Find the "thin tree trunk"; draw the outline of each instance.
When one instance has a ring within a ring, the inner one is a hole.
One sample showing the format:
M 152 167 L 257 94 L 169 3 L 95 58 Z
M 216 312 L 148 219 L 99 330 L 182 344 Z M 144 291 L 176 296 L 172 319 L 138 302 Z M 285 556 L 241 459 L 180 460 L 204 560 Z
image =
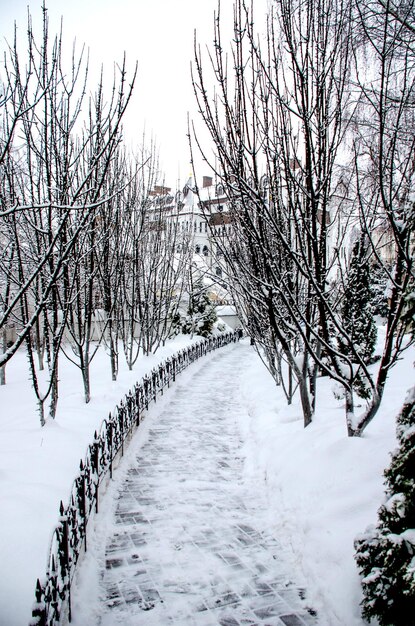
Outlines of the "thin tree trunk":
M 40 371 L 44 371 L 44 348 L 45 344 L 42 335 L 40 327 L 40 318 L 37 318 L 35 326 L 35 343 L 38 360 L 39 367 Z
M 302 408 L 303 413 L 304 427 L 306 427 L 311 424 L 313 415 L 312 406 L 310 402 L 310 396 L 309 396 L 307 380 L 300 376 L 298 383 L 299 383 L 299 389 Z
M 40 421 L 40 425 L 43 427 L 45 424 L 44 406 L 45 398 L 41 396 L 39 388 L 35 365 L 34 362 L 33 353 L 30 334 L 26 338 L 26 344 L 27 354 L 29 362 L 29 366 L 33 387 L 36 395 L 39 415 Z
M 2 386 L 6 384 L 6 365 L 4 364 L 0 369 L 0 386 Z M 6 352 L 7 348 L 7 332 L 6 328 L 3 329 L 2 338 L 2 345 L 3 353 Z
M 53 342 L 54 346 L 53 351 L 53 361 L 52 366 L 50 371 L 51 381 L 51 390 L 49 410 L 49 418 L 55 419 L 57 410 L 58 400 L 59 395 L 58 384 L 58 354 L 60 345 L 60 341 L 54 338 Z
M 89 363 L 87 366 L 82 369 L 82 374 L 84 390 L 84 395 L 85 403 L 87 404 L 89 403 L 91 398 L 90 393 L 90 372 Z
M 350 387 L 349 389 L 345 388 L 345 406 L 346 416 L 347 432 L 348 436 L 355 436 L 355 431 L 353 426 L 354 422 L 354 404 L 353 389 Z
M 383 394 L 384 389 L 384 385 L 378 389 L 374 394 L 372 400 L 367 410 L 364 414 L 360 419 L 356 427 L 352 430 L 351 436 L 361 436 L 363 432 L 375 416 L 380 406 Z
M 316 361 L 312 366 L 312 373 L 310 377 L 310 391 L 312 398 L 312 407 L 314 413 L 316 409 L 317 382 L 318 368 Z M 317 360 L 319 361 L 321 357 L 322 348 L 321 347 L 321 342 L 318 338 L 317 342 L 316 353 Z

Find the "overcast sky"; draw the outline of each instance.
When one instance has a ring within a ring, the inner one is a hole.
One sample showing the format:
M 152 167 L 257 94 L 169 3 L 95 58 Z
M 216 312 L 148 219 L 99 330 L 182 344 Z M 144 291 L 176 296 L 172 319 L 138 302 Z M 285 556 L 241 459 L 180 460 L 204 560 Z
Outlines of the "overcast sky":
M 200 41 L 212 42 L 214 10 L 217 6 L 217 0 L 49 0 L 48 5 L 51 35 L 57 32 L 61 15 L 64 23 L 64 40 L 71 44 L 76 37 L 77 42 L 86 44 L 90 50 L 90 65 L 91 73 L 97 72 L 102 62 L 108 69 L 108 81 L 112 76 L 112 62 L 122 60 L 124 49 L 127 54 L 127 65 L 132 71 L 136 60 L 138 61 L 138 80 L 125 124 L 131 143 L 139 145 L 144 124 L 148 133 L 154 133 L 160 149 L 160 160 L 166 175 L 166 183 L 175 188 L 179 175 L 182 187 L 190 172 L 187 137 L 187 111 L 193 117 L 197 117 L 190 79 L 190 64 L 193 52 L 193 35 L 196 28 Z M 15 20 L 21 40 L 25 41 L 27 6 L 29 6 L 35 25 L 40 26 L 42 0 L 0 0 L 0 33 L 2 50 L 5 38 L 11 41 Z M 233 0 L 221 0 L 229 14 Z

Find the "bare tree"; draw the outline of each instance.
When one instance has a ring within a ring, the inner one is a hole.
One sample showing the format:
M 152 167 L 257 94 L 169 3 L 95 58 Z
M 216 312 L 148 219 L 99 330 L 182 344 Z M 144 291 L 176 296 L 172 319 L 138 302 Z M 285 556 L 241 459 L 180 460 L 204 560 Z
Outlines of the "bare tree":
M 104 194 L 104 185 L 109 165 L 119 141 L 120 123 L 132 91 L 135 73 L 131 85 L 127 85 L 125 63 L 119 68 L 119 76 L 104 114 L 102 83 L 99 88 L 96 110 L 102 113 L 80 134 L 81 105 L 84 101 L 88 61 L 74 51 L 69 71 L 62 56 L 62 33 L 53 39 L 49 37 L 47 10 L 43 4 L 43 29 L 40 42 L 36 42 L 29 15 L 28 24 L 28 64 L 34 85 L 28 90 L 27 74 L 23 73 L 16 42 L 6 61 L 7 76 L 12 77 L 16 86 L 5 106 L 5 115 L 11 120 L 6 127 L 15 131 L 8 135 L 7 168 L 2 166 L 2 192 L 7 180 L 8 200 L 2 208 L 2 219 L 10 221 L 14 248 L 14 283 L 16 287 L 3 309 L 0 327 L 5 328 L 13 318 L 19 321 L 18 336 L 0 357 L 0 365 L 4 365 L 25 341 L 42 422 L 44 424 L 44 402 L 50 397 L 49 414 L 55 416 L 58 394 L 58 358 L 69 310 L 68 303 L 73 284 L 71 273 L 76 264 L 76 244 L 99 206 L 108 199 Z M 34 342 L 39 352 L 44 348 L 49 370 L 49 382 L 45 391 L 40 392 L 33 350 Z
M 384 345 L 378 372 L 374 383 L 372 400 L 356 427 L 356 433 L 361 433 L 375 415 L 380 404 L 389 372 L 409 343 L 403 318 L 407 294 L 414 284 L 414 250 L 415 146 L 415 54 L 414 5 L 413 1 L 396 3 L 378 0 L 362 5 L 356 2 L 356 12 L 355 73 L 360 95 L 358 108 L 353 122 L 354 140 L 355 183 L 363 230 L 368 240 L 372 258 L 388 280 L 388 310 Z M 370 66 L 360 63 L 363 57 L 370 59 Z M 385 256 L 385 248 L 389 254 Z
M 234 7 L 234 38 L 231 53 L 234 76 L 228 74 L 228 61 L 221 38 L 220 15 L 216 18 L 214 45 L 209 61 L 217 88 L 212 100 L 209 95 L 207 73 L 200 50 L 195 48 L 194 88 L 201 114 L 214 142 L 215 155 L 210 164 L 226 187 L 234 234 L 223 250 L 246 326 L 260 345 L 276 381 L 280 381 L 280 357 L 288 362 L 300 392 L 306 426 L 312 419 L 318 371 L 325 373 L 344 387 L 348 435 L 360 435 L 378 409 L 388 373 L 406 344 L 402 314 L 408 289 L 413 279 L 413 135 L 413 16 L 406 3 L 398 5 L 375 0 L 364 5 L 341 0 L 334 3 L 323 0 L 296 2 L 278 0 L 268 18 L 266 45 L 255 35 L 253 14 L 244 0 L 238 0 Z M 372 375 L 364 348 L 356 343 L 354 335 L 342 324 L 341 311 L 344 288 L 348 281 L 348 251 L 352 227 L 369 246 L 362 257 L 372 256 L 388 271 L 380 251 L 385 242 L 395 251 L 394 271 L 388 274 L 390 288 L 389 313 L 385 343 L 378 375 Z M 357 380 L 365 380 L 368 404 L 362 416 L 354 417 L 354 389 Z M 374 60 L 374 75 L 365 74 L 361 68 L 362 50 Z M 354 52 L 357 67 L 350 71 Z
M 346 2 L 328 3 L 324 0 L 301 2 L 278 1 L 269 17 L 265 53 L 255 35 L 253 15 L 244 0 L 235 2 L 234 39 L 232 54 L 233 78 L 228 75 L 227 59 L 221 39 L 220 16 L 216 19 L 214 49 L 210 59 L 218 89 L 213 101 L 208 96 L 201 53 L 197 48 L 194 86 L 202 117 L 213 139 L 216 150 L 217 174 L 226 187 L 235 235 L 228 255 L 228 264 L 236 281 L 235 293 L 241 298 L 241 309 L 247 312 L 245 323 L 258 341 L 265 346 L 270 370 L 278 381 L 277 364 L 282 353 L 294 376 L 300 392 L 305 425 L 309 424 L 313 415 L 317 364 L 323 366 L 320 357 L 323 346 L 331 355 L 330 372 L 336 378 L 344 380 L 330 333 L 330 316 L 326 304 L 330 299 L 329 275 L 332 267 L 328 246 L 330 225 L 336 220 L 331 202 L 336 187 L 335 162 L 343 135 L 342 112 L 347 100 L 347 82 L 349 59 L 350 5 Z
M 68 311 L 67 320 L 68 334 L 73 353 L 72 358 L 66 351 L 66 356 L 80 368 L 83 381 L 85 401 L 90 401 L 90 365 L 105 331 L 109 332 L 112 376 L 116 380 L 117 364 L 117 342 L 113 330 L 113 310 L 116 297 L 109 301 L 110 295 L 102 287 L 102 277 L 112 277 L 109 271 L 110 257 L 109 250 L 117 248 L 119 258 L 123 258 L 123 250 L 118 248 L 121 204 L 128 181 L 124 175 L 123 163 L 124 155 L 120 147 L 121 137 L 120 123 L 123 110 L 125 67 L 121 66 L 119 78 L 115 73 L 111 92 L 113 96 L 107 101 L 102 76 L 96 93 L 90 102 L 88 124 L 80 141 L 83 151 L 78 170 L 75 174 L 76 185 L 85 189 L 82 193 L 84 208 L 73 217 L 69 227 L 77 229 L 80 217 L 84 223 L 73 250 L 73 265 L 65 267 L 60 309 Z M 105 298 L 106 319 L 99 322 L 96 317 L 104 294 Z M 88 179 L 88 186 L 83 184 Z

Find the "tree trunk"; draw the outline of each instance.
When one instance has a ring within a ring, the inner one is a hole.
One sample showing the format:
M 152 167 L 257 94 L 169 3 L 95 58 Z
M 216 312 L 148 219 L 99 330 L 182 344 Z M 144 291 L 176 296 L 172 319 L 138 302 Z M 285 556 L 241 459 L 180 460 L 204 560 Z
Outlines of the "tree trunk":
M 0 386 L 2 386 L 6 384 L 6 365 L 4 364 L 0 369 Z M 7 348 L 7 332 L 5 327 L 3 330 L 2 345 L 3 353 L 6 352 Z
M 354 420 L 354 403 L 353 390 L 350 386 L 350 388 L 345 388 L 345 406 L 346 416 L 347 432 L 348 436 L 355 436 L 355 431 L 353 426 Z
M 39 367 L 40 371 L 44 371 L 44 339 L 43 341 L 40 325 L 40 317 L 36 320 L 35 329 L 35 343 L 38 360 Z
M 312 373 L 310 377 L 310 391 L 312 398 L 312 408 L 314 414 L 316 407 L 317 382 L 318 369 L 318 365 L 315 361 L 312 366 Z M 316 356 L 317 360 L 320 360 L 322 350 L 321 346 L 321 342 L 318 338 L 316 349 Z
M 293 392 L 293 377 L 292 368 L 290 364 L 288 367 L 288 396 L 287 400 L 289 406 L 292 402 Z
M 313 415 L 312 406 L 310 402 L 310 396 L 308 391 L 308 387 L 307 380 L 302 377 L 300 377 L 298 381 L 299 383 L 299 389 L 302 407 L 304 423 L 304 428 L 311 424 Z
M 49 410 L 49 417 L 55 420 L 57 410 L 58 398 L 58 359 L 56 355 L 51 371 L 51 392 Z
M 356 427 L 351 434 L 353 436 L 361 436 L 363 432 L 375 416 L 379 408 L 383 394 L 384 387 L 383 385 L 373 396 L 372 401 L 368 409 L 360 419 Z
M 25 338 L 26 347 L 29 363 L 29 367 L 31 375 L 33 387 L 37 398 L 38 410 L 39 412 L 40 424 L 42 427 L 45 425 L 44 406 L 45 398 L 41 396 L 39 388 L 37 376 L 34 362 L 33 353 L 30 334 Z
M 87 404 L 89 403 L 91 398 L 90 393 L 90 378 L 89 363 L 87 366 L 82 369 L 82 373 L 84 390 L 84 395 L 85 403 Z
M 118 353 L 116 347 L 116 342 L 114 341 L 113 328 L 112 313 L 109 320 L 109 325 L 108 329 L 109 335 L 110 357 L 111 369 L 111 373 L 112 381 L 116 382 L 118 374 Z

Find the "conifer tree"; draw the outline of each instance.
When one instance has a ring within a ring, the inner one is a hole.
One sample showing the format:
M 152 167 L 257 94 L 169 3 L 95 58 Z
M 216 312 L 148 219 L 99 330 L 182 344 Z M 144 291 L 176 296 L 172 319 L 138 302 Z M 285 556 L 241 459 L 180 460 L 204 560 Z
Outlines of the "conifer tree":
M 386 318 L 388 314 L 388 302 L 387 293 L 388 273 L 392 274 L 392 267 L 387 266 L 387 272 L 380 264 L 375 264 L 370 266 L 370 270 L 372 293 L 372 298 L 373 314 Z
M 413 279 L 409 290 L 406 299 L 406 310 L 403 317 L 406 327 L 413 337 L 415 336 L 415 279 Z
M 378 512 L 379 521 L 376 527 L 370 526 L 365 533 L 356 538 L 355 544 L 356 552 L 355 558 L 363 576 L 362 582 L 364 595 L 362 603 L 363 615 L 367 618 L 377 617 L 381 626 L 413 626 L 415 622 L 415 386 L 409 394 L 397 421 L 397 431 L 399 446 L 392 456 L 390 467 L 385 472 L 387 491 L 387 500 Z
M 183 334 L 197 334 L 206 337 L 210 335 L 217 318 L 214 306 L 210 300 L 202 279 L 199 278 L 193 283 L 189 299 L 186 318 L 183 323 L 182 330 Z
M 351 341 L 365 364 L 370 363 L 375 348 L 377 333 L 375 321 L 373 315 L 372 299 L 373 297 L 370 276 L 370 268 L 367 256 L 367 247 L 362 237 L 353 247 L 341 311 L 342 325 L 349 337 L 349 341 L 339 338 L 340 352 L 352 358 L 353 354 L 350 346 Z M 361 398 L 368 398 L 370 393 L 366 387 L 364 379 L 356 366 L 356 375 L 352 384 Z

